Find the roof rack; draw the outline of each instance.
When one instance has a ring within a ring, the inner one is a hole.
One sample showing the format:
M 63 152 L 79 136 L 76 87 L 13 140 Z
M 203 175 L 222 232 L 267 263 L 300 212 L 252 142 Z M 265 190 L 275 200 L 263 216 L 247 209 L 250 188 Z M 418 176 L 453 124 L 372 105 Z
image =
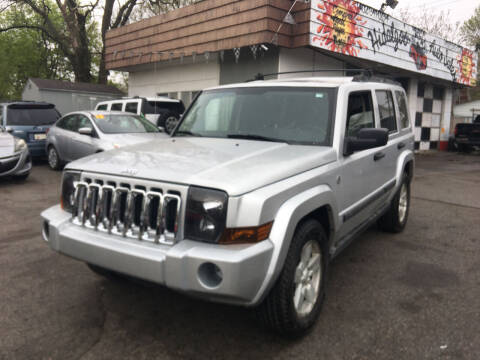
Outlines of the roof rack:
M 348 69 L 340 69 L 336 68 L 338 69 L 321 69 L 315 70 L 311 69 L 307 70 L 300 70 L 292 71 L 278 72 L 266 74 L 258 73 L 255 75 L 254 79 L 247 80 L 247 82 L 249 82 L 259 80 L 265 80 L 265 77 L 288 74 L 305 73 L 329 72 L 334 72 L 343 71 L 347 72 L 349 71 L 354 72 L 358 72 L 363 74 L 368 73 L 371 77 L 374 73 L 369 69 L 358 69 L 354 68 Z
M 355 75 L 352 80 L 355 82 L 374 82 L 392 84 L 402 86 L 399 82 L 387 77 L 380 76 L 376 75 L 366 76 L 363 74 L 359 75 Z
M 400 83 L 392 79 L 387 76 L 374 75 L 373 70 L 369 69 L 348 68 L 346 69 L 336 69 L 302 70 L 292 71 L 280 72 L 265 74 L 259 73 L 255 75 L 254 79 L 246 80 L 249 82 L 259 80 L 265 80 L 265 77 L 287 74 L 305 73 L 328 72 L 336 72 L 340 71 L 349 72 L 357 72 L 358 74 L 353 76 L 352 81 L 357 82 L 372 82 L 385 83 L 397 85 L 401 85 Z

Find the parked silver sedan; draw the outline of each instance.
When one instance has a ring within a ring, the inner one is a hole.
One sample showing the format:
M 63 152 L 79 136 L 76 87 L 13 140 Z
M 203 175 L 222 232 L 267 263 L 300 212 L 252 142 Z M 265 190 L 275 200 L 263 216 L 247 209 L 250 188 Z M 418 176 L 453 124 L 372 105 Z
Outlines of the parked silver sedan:
M 50 167 L 55 170 L 59 169 L 66 163 L 95 153 L 162 138 L 166 138 L 168 135 L 159 131 L 157 127 L 147 120 L 140 116 L 129 113 L 118 112 L 94 111 L 71 112 L 57 121 L 49 130 L 46 141 L 46 150 Z
M 0 177 L 9 176 L 14 176 L 15 178 L 23 180 L 27 178 L 32 167 L 31 159 L 26 142 L 22 139 L 17 138 L 8 133 L 4 128 L 0 126 Z

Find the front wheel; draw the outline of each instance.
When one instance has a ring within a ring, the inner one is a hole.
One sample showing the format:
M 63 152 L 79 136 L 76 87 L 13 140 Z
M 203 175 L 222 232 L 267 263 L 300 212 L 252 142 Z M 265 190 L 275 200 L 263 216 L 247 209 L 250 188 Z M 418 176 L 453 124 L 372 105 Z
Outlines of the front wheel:
M 395 233 L 401 232 L 405 228 L 407 221 L 409 212 L 410 202 L 410 182 L 408 177 L 405 173 L 400 188 L 393 198 L 387 211 L 378 221 L 378 226 L 384 231 Z
M 318 221 L 312 219 L 304 222 L 298 227 L 295 233 L 282 271 L 274 287 L 259 308 L 259 315 L 266 325 L 276 331 L 285 335 L 296 336 L 303 335 L 314 323 L 319 315 L 324 298 L 325 290 L 326 273 L 328 265 L 328 252 L 327 239 L 322 226 Z

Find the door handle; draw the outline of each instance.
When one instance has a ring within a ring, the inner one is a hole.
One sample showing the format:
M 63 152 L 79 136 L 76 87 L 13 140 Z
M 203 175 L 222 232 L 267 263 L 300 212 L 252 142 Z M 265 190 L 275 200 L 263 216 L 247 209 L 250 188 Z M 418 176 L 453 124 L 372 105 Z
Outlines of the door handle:
M 400 150 L 401 149 L 405 147 L 407 145 L 403 142 L 399 142 L 401 143 L 398 143 L 397 148 L 398 149 Z
M 374 154 L 374 161 L 377 161 L 385 157 L 385 153 L 381 152 L 377 152 L 379 153 Z

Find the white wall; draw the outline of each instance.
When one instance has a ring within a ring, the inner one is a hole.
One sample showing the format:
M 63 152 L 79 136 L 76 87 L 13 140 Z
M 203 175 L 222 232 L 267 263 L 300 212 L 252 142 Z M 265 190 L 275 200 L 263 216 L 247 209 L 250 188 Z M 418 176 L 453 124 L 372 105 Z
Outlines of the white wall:
M 128 91 L 128 96 L 154 96 L 159 93 L 175 93 L 187 91 L 197 91 L 209 87 L 219 85 L 220 77 L 220 67 L 217 58 L 211 57 L 207 63 L 203 57 L 198 56 L 193 64 L 191 58 L 183 64 L 171 64 L 167 63 L 146 69 L 139 69 L 137 72 L 134 68 L 129 72 Z M 180 97 L 180 93 L 176 96 Z
M 329 69 L 338 69 L 341 71 L 335 72 L 325 72 L 303 73 L 289 74 L 279 75 L 279 78 L 298 77 L 321 76 L 343 76 L 344 63 L 333 58 L 322 54 L 309 48 L 302 48 L 292 49 L 280 48 L 279 59 L 279 72 L 286 72 L 288 71 Z

